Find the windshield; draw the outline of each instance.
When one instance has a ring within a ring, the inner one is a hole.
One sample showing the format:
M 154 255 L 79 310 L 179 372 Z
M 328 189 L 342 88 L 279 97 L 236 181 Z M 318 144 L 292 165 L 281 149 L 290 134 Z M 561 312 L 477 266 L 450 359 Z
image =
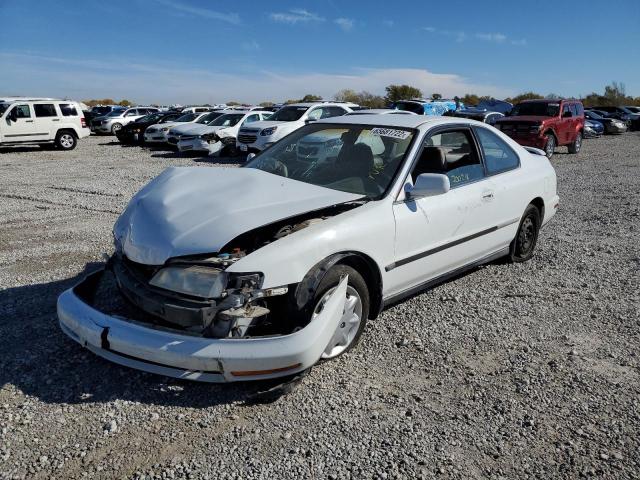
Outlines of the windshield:
M 602 116 L 595 112 L 591 111 L 586 111 L 585 114 L 587 117 L 588 118 L 595 120 L 602 120 L 603 118 Z
M 536 102 L 528 102 L 519 104 L 513 107 L 510 116 L 540 116 L 553 117 L 559 115 L 560 103 Z
M 225 114 L 220 116 L 208 124 L 210 126 L 221 126 L 228 127 L 235 126 L 246 114 Z
M 120 110 L 114 110 L 110 112 L 107 116 L 110 117 L 114 117 L 121 116 L 124 112 L 126 110 L 122 109 L 118 109 Z
M 200 114 L 188 113 L 179 117 L 174 121 L 179 122 L 191 122 L 195 120 L 199 115 Z
M 197 123 L 202 124 L 207 124 L 212 121 L 221 116 L 223 114 L 220 112 L 211 112 L 203 116 L 198 120 L 197 119 Z
M 640 113 L 640 107 L 635 107 L 631 106 L 629 107 L 625 107 L 626 109 L 632 113 Z
M 105 115 L 109 113 L 112 109 L 111 107 L 107 106 L 94 106 L 91 110 L 91 111 L 96 113 L 99 115 Z
M 414 130 L 394 127 L 380 127 L 357 125 L 340 125 L 314 124 L 303 127 L 258 155 L 244 167 L 259 169 L 273 174 L 332 189 L 361 195 L 371 198 L 379 198 L 386 192 L 396 175 L 406 155 L 414 135 Z
M 286 122 L 299 120 L 309 108 L 304 106 L 285 106 L 280 109 L 269 118 L 270 121 L 279 121 Z

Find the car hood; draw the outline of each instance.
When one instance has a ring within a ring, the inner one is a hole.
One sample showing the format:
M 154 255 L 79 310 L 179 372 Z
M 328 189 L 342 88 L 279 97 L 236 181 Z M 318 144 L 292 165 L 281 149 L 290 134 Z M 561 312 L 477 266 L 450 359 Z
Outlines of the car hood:
M 171 128 L 169 133 L 181 135 L 191 131 L 192 130 L 205 125 L 193 122 L 185 123 L 181 122 L 175 125 L 177 126 Z
M 259 129 L 259 130 L 275 126 L 282 127 L 288 126 L 295 127 L 300 125 L 298 121 L 287 122 L 283 121 L 270 121 L 262 121 L 254 122 L 245 127 L 242 127 L 243 130 Z
M 216 131 L 222 130 L 230 127 L 215 126 L 203 125 L 199 125 L 195 126 L 187 131 L 188 135 L 201 135 L 209 133 L 218 132 Z
M 237 236 L 252 229 L 290 217 L 329 206 L 359 199 L 361 196 L 309 184 L 250 168 L 172 167 L 165 170 L 136 194 L 117 221 L 113 232 L 117 243 L 128 258 L 139 263 L 151 265 L 162 265 L 172 257 L 216 252 Z

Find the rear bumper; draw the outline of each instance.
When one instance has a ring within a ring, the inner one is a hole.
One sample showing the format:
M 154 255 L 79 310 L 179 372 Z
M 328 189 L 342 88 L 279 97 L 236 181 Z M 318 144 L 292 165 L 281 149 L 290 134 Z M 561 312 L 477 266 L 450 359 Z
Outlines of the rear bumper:
M 216 339 L 184 334 L 139 323 L 133 320 L 103 313 L 86 302 L 80 297 L 77 290 L 93 280 L 93 276 L 102 275 L 102 270 L 89 275 L 74 287 L 62 293 L 58 299 L 57 310 L 60 326 L 65 334 L 94 353 L 117 364 L 149 372 L 177 378 L 207 382 L 226 382 L 267 379 L 290 375 L 305 370 L 317 362 L 331 339 L 341 319 L 346 295 L 347 277 L 343 279 L 321 313 L 304 328 L 292 334 L 272 337 L 237 339 Z

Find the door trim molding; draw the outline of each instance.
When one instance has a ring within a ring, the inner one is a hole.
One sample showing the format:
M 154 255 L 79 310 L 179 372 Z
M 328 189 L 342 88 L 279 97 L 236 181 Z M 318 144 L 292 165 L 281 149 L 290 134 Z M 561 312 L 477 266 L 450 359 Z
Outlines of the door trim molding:
M 442 245 L 413 255 L 397 261 L 385 267 L 385 271 L 388 272 L 394 269 L 405 265 L 450 248 L 494 232 L 500 229 L 511 225 L 517 222 L 521 219 L 519 217 L 498 225 L 494 226 L 448 243 Z

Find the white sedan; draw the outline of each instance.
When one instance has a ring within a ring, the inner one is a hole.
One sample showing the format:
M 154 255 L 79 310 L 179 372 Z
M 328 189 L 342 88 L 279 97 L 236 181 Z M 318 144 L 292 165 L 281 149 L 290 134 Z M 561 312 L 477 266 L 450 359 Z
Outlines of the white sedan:
M 181 152 L 202 152 L 210 155 L 221 154 L 225 148 L 235 151 L 236 147 L 236 140 L 240 127 L 268 119 L 274 113 L 267 111 L 246 111 L 228 111 L 211 122 L 205 125 L 199 125 L 190 129 L 180 137 L 177 143 L 178 150 Z
M 179 378 L 213 382 L 265 379 L 290 375 L 308 369 L 319 360 L 334 358 L 355 346 L 368 320 L 375 318 L 386 305 L 479 265 L 503 257 L 518 263 L 532 258 L 541 227 L 553 217 L 559 204 L 554 170 L 542 151 L 523 147 L 489 125 L 461 118 L 402 115 L 365 115 L 331 118 L 303 126 L 251 160 L 242 168 L 170 167 L 135 195 L 114 226 L 115 253 L 104 269 L 90 275 L 58 298 L 58 315 L 62 331 L 91 351 L 118 364 Z M 320 161 L 299 156 L 298 146 L 310 137 L 326 139 L 317 146 L 333 150 Z
M 199 123 L 203 124 L 215 118 L 214 112 L 189 112 L 177 118 L 176 120 L 166 124 L 161 124 L 153 125 L 147 128 L 144 133 L 144 137 L 145 143 L 154 144 L 158 144 L 167 143 L 168 136 L 171 129 L 178 126 Z

